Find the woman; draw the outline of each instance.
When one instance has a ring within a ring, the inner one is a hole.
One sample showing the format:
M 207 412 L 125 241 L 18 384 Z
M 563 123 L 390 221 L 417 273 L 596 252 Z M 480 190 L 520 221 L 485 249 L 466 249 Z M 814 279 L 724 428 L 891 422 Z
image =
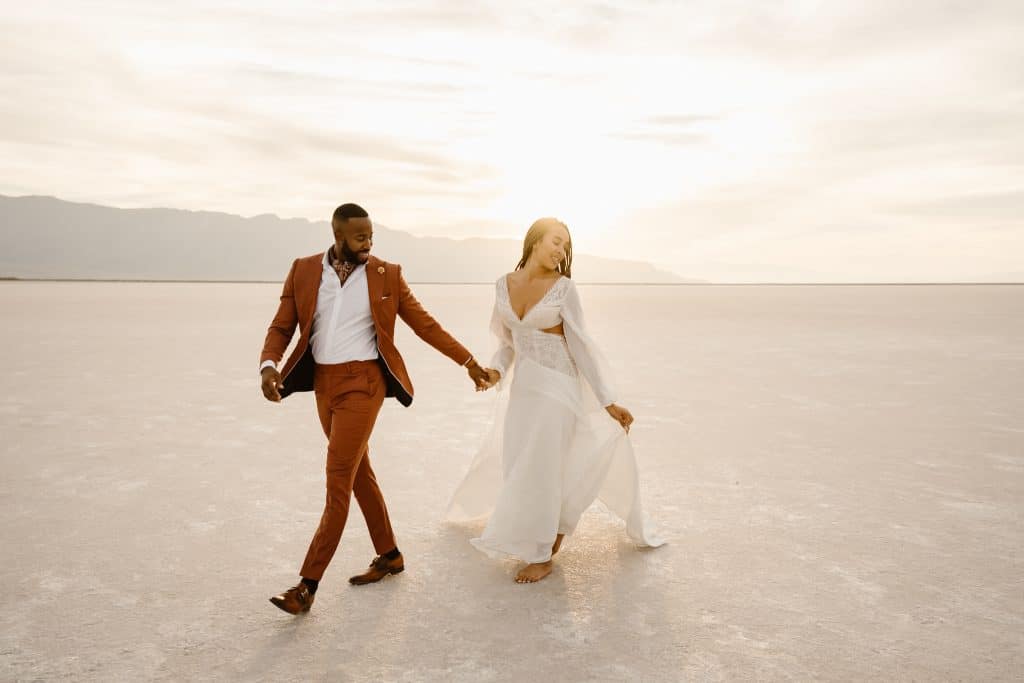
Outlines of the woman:
M 470 542 L 490 556 L 513 556 L 527 563 L 516 576 L 517 583 L 532 583 L 542 579 L 552 571 L 551 557 L 559 550 L 564 535 L 571 534 L 584 510 L 597 498 L 627 522 L 627 535 L 640 546 L 662 545 L 646 525 L 640 504 L 636 461 L 627 435 L 634 416 L 617 402 L 605 361 L 586 332 L 579 296 L 571 278 L 572 244 L 566 225 L 553 218 L 536 220 L 525 237 L 522 257 L 514 272 L 498 279 L 491 329 L 501 343 L 488 370 L 491 384 L 499 383 L 498 410 L 491 431 L 449 504 L 448 519 L 459 521 L 480 517 L 493 510 L 483 534 Z M 512 373 L 510 391 L 502 391 Z

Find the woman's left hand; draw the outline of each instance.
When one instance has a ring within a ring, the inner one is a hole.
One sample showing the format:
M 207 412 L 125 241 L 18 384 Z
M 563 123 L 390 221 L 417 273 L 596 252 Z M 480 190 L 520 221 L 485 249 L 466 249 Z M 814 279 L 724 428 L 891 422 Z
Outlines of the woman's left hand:
M 615 404 L 611 404 L 605 408 L 609 415 L 618 422 L 623 427 L 627 434 L 634 419 L 629 410 Z

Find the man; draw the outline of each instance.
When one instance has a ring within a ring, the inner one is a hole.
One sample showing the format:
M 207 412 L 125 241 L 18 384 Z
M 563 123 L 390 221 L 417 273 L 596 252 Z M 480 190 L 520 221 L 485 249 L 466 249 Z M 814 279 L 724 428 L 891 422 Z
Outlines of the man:
M 384 398 L 393 396 L 406 406 L 412 403 L 413 387 L 403 361 L 394 344 L 395 316 L 399 316 L 422 339 L 466 369 L 479 390 L 488 388 L 488 375 L 458 341 L 445 331 L 416 300 L 401 273 L 401 267 L 370 256 L 374 229 L 367 212 L 356 204 L 343 204 L 336 209 L 331 220 L 335 243 L 325 252 L 296 260 L 285 280 L 278 310 L 268 330 L 260 361 L 262 392 L 268 400 L 276 402 L 294 392 L 314 390 L 319 417 L 328 440 L 325 509 L 302 566 L 300 583 L 269 600 L 292 615 L 310 610 L 318 584 L 339 543 L 353 492 L 363 513 L 377 554 L 366 573 L 349 578 L 353 585 L 369 584 L 404 570 L 404 560 L 397 547 L 384 500 L 369 461 L 368 440 Z M 276 369 L 298 325 L 301 334 L 297 346 L 280 372 Z

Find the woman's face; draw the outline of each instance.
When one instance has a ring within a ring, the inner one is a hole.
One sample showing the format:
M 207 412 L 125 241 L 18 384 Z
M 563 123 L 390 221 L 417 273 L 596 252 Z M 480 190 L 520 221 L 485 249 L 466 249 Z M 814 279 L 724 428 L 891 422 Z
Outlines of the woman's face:
M 557 269 L 559 264 L 566 258 L 566 251 L 570 246 L 570 240 L 568 232 L 565 227 L 560 224 L 556 224 L 545 232 L 543 236 L 534 247 L 532 256 L 537 264 L 546 269 L 553 270 Z

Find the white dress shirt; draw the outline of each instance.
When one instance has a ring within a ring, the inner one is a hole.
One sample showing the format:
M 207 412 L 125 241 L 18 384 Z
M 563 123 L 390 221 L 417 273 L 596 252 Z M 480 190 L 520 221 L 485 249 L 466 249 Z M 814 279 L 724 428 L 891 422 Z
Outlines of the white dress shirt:
M 331 265 L 325 251 L 321 281 L 319 288 L 316 307 L 311 328 L 310 343 L 314 360 L 318 364 L 335 364 L 353 361 L 373 360 L 379 358 L 375 327 L 370 308 L 367 278 L 365 264 L 355 267 L 342 287 L 338 274 Z M 277 366 L 273 361 L 268 360 L 261 364 L 260 369 Z

